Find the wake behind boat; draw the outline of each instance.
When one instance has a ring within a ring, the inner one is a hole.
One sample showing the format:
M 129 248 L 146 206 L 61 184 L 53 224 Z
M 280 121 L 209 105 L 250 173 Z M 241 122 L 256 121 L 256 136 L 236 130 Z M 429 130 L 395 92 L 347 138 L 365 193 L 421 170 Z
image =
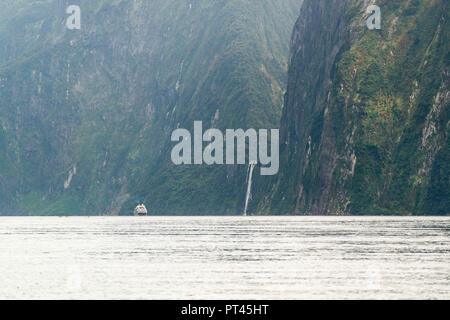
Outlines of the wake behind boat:
M 148 212 L 146 206 L 143 204 L 141 204 L 137 206 L 134 210 L 134 215 L 137 216 L 147 216 Z

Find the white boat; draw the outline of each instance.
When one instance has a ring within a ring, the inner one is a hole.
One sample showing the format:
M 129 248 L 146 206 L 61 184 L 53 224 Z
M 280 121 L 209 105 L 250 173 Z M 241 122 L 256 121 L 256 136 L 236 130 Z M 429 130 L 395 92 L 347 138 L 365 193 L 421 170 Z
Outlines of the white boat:
M 137 216 L 147 216 L 147 209 L 144 204 L 141 204 L 137 206 L 134 210 L 134 215 Z

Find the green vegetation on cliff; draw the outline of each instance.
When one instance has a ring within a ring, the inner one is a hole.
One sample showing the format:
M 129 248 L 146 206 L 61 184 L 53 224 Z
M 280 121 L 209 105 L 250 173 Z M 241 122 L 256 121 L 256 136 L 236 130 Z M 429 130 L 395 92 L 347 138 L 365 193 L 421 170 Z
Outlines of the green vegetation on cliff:
M 347 0 L 343 1 L 305 1 L 301 16 L 294 31 L 287 97 L 282 121 L 284 150 L 282 154 L 282 172 L 270 191 L 272 200 L 260 203 L 258 211 L 310 214 L 450 214 L 449 127 L 449 74 L 450 49 L 449 2 L 444 0 L 377 1 L 382 13 L 382 30 L 367 30 L 366 1 Z M 305 49 L 310 38 L 316 38 L 317 43 Z
M 0 214 L 130 214 L 138 201 L 145 201 L 153 214 L 237 214 L 243 209 L 246 167 L 242 166 L 201 168 L 191 167 L 175 167 L 170 161 L 170 134 L 177 127 L 190 128 L 195 120 L 220 128 L 278 127 L 281 113 L 290 35 L 301 5 L 300 0 L 161 0 L 115 1 L 97 0 L 65 1 L 55 0 L 37 1 L 1 1 L 0 9 Z M 67 30 L 65 26 L 66 10 L 69 4 L 78 4 L 81 9 L 81 30 Z
M 129 214 L 138 202 L 145 201 L 152 214 L 236 214 L 242 212 L 246 183 L 246 166 L 175 166 L 170 162 L 171 134 L 175 128 L 192 129 L 194 121 L 201 120 L 206 128 L 281 128 L 280 173 L 274 177 L 255 176 L 249 212 L 253 214 L 450 214 L 449 82 L 450 68 L 449 2 L 445 0 L 305 0 L 300 12 L 301 0 L 109 0 L 81 0 L 82 29 L 70 31 L 65 26 L 67 0 L 7 1 L 0 2 L 0 214 Z M 368 4 L 380 5 L 382 16 L 381 30 L 369 30 L 366 25 Z M 291 36 L 290 60 L 288 53 Z

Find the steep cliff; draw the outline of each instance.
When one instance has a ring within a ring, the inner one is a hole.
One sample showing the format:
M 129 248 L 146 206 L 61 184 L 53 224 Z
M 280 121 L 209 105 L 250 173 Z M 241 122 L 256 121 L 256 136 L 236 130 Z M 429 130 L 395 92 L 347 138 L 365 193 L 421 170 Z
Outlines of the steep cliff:
M 3 0 L 0 5 L 0 214 L 128 214 L 139 201 L 146 201 L 153 214 L 234 214 L 242 212 L 246 185 L 246 166 L 174 166 L 170 160 L 170 134 L 177 127 L 191 129 L 194 120 L 202 120 L 205 126 L 219 128 L 275 128 L 281 125 L 281 159 L 279 176 L 273 177 L 254 176 L 254 193 L 248 212 L 259 214 L 449 214 L 450 202 L 449 95 L 449 3 L 445 0 L 379 0 L 306 0 L 293 30 L 302 0 L 152 0 L 89 0 L 78 1 L 82 11 L 81 31 L 65 28 L 66 8 L 73 2 L 64 0 Z M 366 25 L 368 6 L 373 4 L 381 7 L 381 30 L 369 30 Z M 291 53 L 288 57 L 289 37 L 291 33 Z
M 246 167 L 241 166 L 201 168 L 192 167 L 175 167 L 170 160 L 170 135 L 176 127 L 191 128 L 194 120 L 201 120 L 207 125 L 219 128 L 277 127 L 281 113 L 287 66 L 290 35 L 300 8 L 300 0 L 232 0 L 228 1 L 216 0 L 82 0 L 77 2 L 81 9 L 81 30 L 66 29 L 66 9 L 73 1 L 53 0 L 38 1 L 8 0 L 0 3 L 0 214 L 128 214 L 139 201 L 146 201 L 152 213 L 176 214 L 237 213 L 243 209 Z
M 449 45 L 449 2 L 445 0 L 364 1 L 360 0 L 305 0 L 292 37 L 288 84 L 281 124 L 281 170 L 279 176 L 271 181 L 269 187 L 259 186 L 258 200 L 251 210 L 282 214 L 449 214 L 450 206 L 449 93 Z M 365 11 L 372 3 L 381 7 L 382 30 L 368 30 L 366 23 L 369 16 Z

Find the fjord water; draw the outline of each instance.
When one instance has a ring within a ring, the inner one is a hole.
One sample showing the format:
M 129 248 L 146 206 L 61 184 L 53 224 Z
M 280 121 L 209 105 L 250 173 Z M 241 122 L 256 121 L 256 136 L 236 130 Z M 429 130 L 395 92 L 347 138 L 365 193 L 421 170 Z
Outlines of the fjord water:
M 0 217 L 0 299 L 51 299 L 316 299 L 390 299 L 423 299 L 450 298 L 450 219 L 446 217 L 246 217 L 90 217 L 55 218 L 51 217 Z

